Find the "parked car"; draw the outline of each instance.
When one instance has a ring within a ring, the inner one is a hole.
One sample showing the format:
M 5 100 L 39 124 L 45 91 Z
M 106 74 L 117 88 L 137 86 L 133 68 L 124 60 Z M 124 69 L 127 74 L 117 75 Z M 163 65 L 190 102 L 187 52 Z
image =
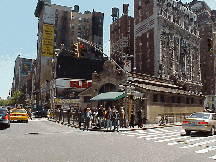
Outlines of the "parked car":
M 0 128 L 9 128 L 10 126 L 10 116 L 7 110 L 3 108 L 0 108 Z
M 39 109 L 41 110 L 37 110 L 34 114 L 35 118 L 40 117 L 47 117 L 47 110 L 45 109 Z
M 214 135 L 216 130 L 216 113 L 204 112 L 195 112 L 188 117 L 190 118 L 185 119 L 182 123 L 182 128 L 185 129 L 186 134 L 190 134 L 192 130 L 193 131 L 199 131 L 208 132 L 210 136 L 211 135 Z

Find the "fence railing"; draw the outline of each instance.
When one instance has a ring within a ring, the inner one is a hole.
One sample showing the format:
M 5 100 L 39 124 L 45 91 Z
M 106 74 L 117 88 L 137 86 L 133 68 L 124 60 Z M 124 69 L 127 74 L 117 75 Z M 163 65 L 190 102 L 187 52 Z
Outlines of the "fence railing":
M 191 115 L 191 113 L 165 113 L 161 114 L 158 114 L 157 120 L 158 118 L 158 124 L 162 117 L 163 119 L 163 117 L 166 118 L 168 121 L 168 123 L 172 124 L 181 122 L 185 119 Z

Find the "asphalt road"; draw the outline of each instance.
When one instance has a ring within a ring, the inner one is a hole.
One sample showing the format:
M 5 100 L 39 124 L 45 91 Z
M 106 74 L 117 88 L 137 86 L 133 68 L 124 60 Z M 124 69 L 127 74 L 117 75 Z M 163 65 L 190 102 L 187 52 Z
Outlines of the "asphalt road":
M 45 119 L 35 119 L 26 123 L 11 123 L 11 127 L 8 129 L 0 130 L 0 149 L 1 147 L 0 156 L 0 161 L 15 162 L 36 162 L 47 161 L 52 162 L 91 161 L 134 161 L 157 162 L 175 162 L 202 162 L 214 161 L 211 157 L 216 156 L 216 136 L 207 136 L 204 134 L 193 134 L 190 136 L 181 135 L 182 127 L 163 128 L 153 129 L 122 132 L 110 132 L 88 131 L 83 131 L 58 124 L 48 121 Z

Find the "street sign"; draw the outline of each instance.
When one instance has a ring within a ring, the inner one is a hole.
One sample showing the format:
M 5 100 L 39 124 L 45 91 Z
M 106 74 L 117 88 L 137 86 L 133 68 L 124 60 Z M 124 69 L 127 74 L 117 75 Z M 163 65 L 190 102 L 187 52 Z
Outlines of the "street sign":
M 124 70 L 128 72 L 131 72 L 131 61 L 129 60 L 125 60 L 124 63 Z

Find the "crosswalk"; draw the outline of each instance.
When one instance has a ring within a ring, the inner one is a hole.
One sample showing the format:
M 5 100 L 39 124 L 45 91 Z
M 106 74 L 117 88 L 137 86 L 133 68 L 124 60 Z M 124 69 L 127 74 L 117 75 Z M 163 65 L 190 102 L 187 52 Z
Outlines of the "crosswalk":
M 193 149 L 195 154 L 203 154 L 212 151 L 216 150 L 216 135 L 212 136 L 206 136 L 200 135 L 192 137 L 190 136 L 186 136 L 184 130 L 172 130 L 164 128 L 155 128 L 157 129 L 138 130 L 134 131 L 122 132 L 118 133 L 125 136 L 137 137 L 136 138 L 148 140 L 153 141 L 159 143 L 165 143 L 170 146 L 174 145 L 178 145 L 180 149 Z M 210 158 L 216 160 L 216 155 L 209 157 Z

